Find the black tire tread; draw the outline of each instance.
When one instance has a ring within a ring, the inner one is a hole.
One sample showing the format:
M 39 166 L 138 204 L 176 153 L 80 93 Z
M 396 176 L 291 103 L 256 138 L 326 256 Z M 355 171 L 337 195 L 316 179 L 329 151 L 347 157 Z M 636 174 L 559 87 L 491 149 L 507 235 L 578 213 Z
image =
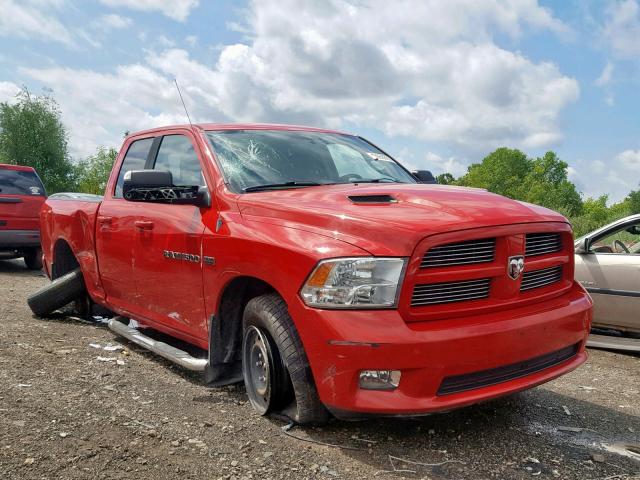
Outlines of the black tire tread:
M 81 270 L 78 268 L 56 279 L 48 285 L 42 288 L 28 297 L 27 302 L 34 314 L 38 316 L 45 316 L 75 300 L 85 292 L 85 285 Z
M 270 293 L 253 298 L 248 303 L 245 310 L 245 320 L 253 315 L 262 317 L 268 324 L 268 328 L 276 343 L 289 374 L 295 397 L 295 408 L 284 412 L 295 422 L 301 424 L 324 424 L 329 418 L 329 414 L 320 401 L 308 360 L 298 333 L 288 312 L 287 305 L 280 296 L 274 293 Z

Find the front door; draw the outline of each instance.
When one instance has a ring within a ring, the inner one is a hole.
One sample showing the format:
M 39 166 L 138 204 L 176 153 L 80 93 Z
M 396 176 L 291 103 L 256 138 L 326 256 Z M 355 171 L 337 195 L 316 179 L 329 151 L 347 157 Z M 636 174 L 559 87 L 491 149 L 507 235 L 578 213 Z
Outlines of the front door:
M 207 323 L 203 296 L 202 259 L 202 241 L 204 229 L 203 215 L 207 214 L 209 209 L 194 206 L 159 203 L 144 203 L 144 212 L 135 227 L 136 244 L 135 261 L 135 274 L 139 297 L 138 303 L 142 315 L 171 333 L 181 333 L 190 340 L 207 340 Z M 161 140 L 153 166 L 155 170 L 171 171 L 175 186 L 197 185 L 206 188 L 199 155 L 190 133 L 166 135 Z
M 592 296 L 594 301 L 594 326 L 635 331 L 640 332 L 640 272 L 640 219 L 636 221 L 615 226 L 592 240 L 588 253 L 576 254 L 576 278 L 582 283 Z
M 112 305 L 128 312 L 137 312 L 137 291 L 134 276 L 135 223 L 139 218 L 145 208 L 144 204 L 127 201 L 123 198 L 122 187 L 125 171 L 144 169 L 153 143 L 154 137 L 135 140 L 125 147 L 126 154 L 121 166 L 113 191 L 105 192 L 105 197 L 100 206 L 96 220 L 96 249 L 98 260 L 101 280 L 108 302 Z

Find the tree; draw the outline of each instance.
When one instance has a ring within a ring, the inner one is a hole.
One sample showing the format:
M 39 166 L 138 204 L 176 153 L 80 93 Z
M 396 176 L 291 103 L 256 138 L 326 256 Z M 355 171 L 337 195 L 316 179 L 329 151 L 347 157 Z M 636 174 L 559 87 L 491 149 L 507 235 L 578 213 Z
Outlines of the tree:
M 526 201 L 544 206 L 561 212 L 570 218 L 582 212 L 582 199 L 574 184 L 568 180 L 568 164 L 557 157 L 556 153 L 549 151 L 542 157 L 531 161 L 531 168 L 523 184 L 521 194 Z
M 512 198 L 517 199 L 522 199 L 522 182 L 531 169 L 530 162 L 524 153 L 516 149 L 500 148 L 485 157 L 481 163 L 473 164 L 469 167 L 467 172 L 460 180 L 461 185 L 487 189 L 492 192 Z
M 568 180 L 567 163 L 560 160 L 554 152 L 548 152 L 542 157 L 534 159 L 528 158 L 526 154 L 517 149 L 499 148 L 484 158 L 481 163 L 471 165 L 466 173 L 459 181 L 460 185 L 484 188 L 492 192 L 512 198 L 544 206 L 559 211 L 568 216 L 579 215 L 582 211 L 582 200 L 573 183 Z
M 636 190 L 629 193 L 623 202 L 625 203 L 629 211 L 629 215 L 634 214 L 640 214 L 640 190 Z
M 452 174 L 448 173 L 442 173 L 444 174 L 437 175 L 436 178 L 437 183 L 440 184 L 447 185 L 454 184 L 455 180 L 454 176 Z
M 100 194 L 104 194 L 109 175 L 118 153 L 114 148 L 99 147 L 94 155 L 88 157 L 76 165 L 76 179 L 78 191 L 85 193 Z
M 33 96 L 25 86 L 16 96 L 17 102 L 12 105 L 6 102 L 0 103 L 0 162 L 31 166 L 36 169 L 49 193 L 72 189 L 74 184 L 73 169 L 69 157 L 67 147 L 67 132 L 61 120 L 58 106 L 54 99 L 47 95 Z

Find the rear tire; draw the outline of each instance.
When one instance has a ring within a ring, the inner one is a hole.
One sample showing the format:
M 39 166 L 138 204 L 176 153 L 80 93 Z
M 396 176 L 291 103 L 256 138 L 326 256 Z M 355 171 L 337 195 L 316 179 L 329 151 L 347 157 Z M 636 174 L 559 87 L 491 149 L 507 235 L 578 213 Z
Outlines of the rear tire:
M 42 270 L 42 250 L 39 248 L 34 248 L 24 252 L 24 261 L 28 269 L 33 270 Z
M 267 294 L 251 299 L 245 309 L 243 319 L 243 375 L 249 399 L 256 410 L 262 415 L 281 409 L 293 421 L 300 424 L 323 424 L 329 419 L 329 415 L 319 398 L 306 354 L 292 320 L 288 313 L 286 303 L 276 294 Z M 255 362 L 260 360 L 255 355 L 262 349 L 265 360 L 269 361 L 268 370 L 268 389 L 260 388 L 260 382 L 255 383 L 256 375 Z
M 35 315 L 40 316 L 45 316 L 75 300 L 85 292 L 85 286 L 82 272 L 78 268 L 58 278 L 48 285 L 42 288 L 28 297 L 27 301 L 29 306 Z

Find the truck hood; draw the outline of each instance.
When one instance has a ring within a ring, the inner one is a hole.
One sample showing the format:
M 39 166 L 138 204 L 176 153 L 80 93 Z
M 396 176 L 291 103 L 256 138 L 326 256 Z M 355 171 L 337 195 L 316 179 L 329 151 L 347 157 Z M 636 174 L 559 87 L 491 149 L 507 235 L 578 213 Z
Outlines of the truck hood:
M 248 221 L 260 221 L 313 232 L 353 244 L 375 255 L 409 256 L 419 241 L 429 235 L 457 230 L 521 223 L 544 222 L 568 222 L 562 215 L 542 207 L 513 200 L 479 189 L 439 185 L 407 184 L 342 184 L 250 193 L 239 196 L 238 204 L 241 214 Z

